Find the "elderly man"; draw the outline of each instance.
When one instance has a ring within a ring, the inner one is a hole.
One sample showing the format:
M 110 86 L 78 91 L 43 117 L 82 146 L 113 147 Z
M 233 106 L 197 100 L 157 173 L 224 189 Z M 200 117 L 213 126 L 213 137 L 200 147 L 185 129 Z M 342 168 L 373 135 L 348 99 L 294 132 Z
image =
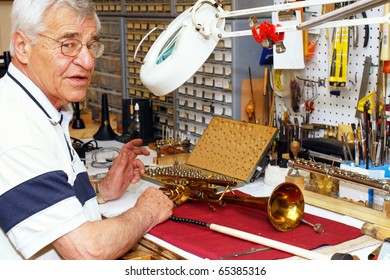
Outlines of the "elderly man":
M 84 167 L 70 142 L 68 126 L 72 116 L 69 104 L 84 99 L 94 68 L 95 59 L 102 55 L 104 47 L 99 41 L 98 34 L 100 23 L 91 0 L 14 0 L 11 14 L 12 28 L 11 56 L 12 60 L 7 73 L 0 81 L 0 111 L 2 136 L 0 140 L 0 214 L 0 258 L 35 259 L 40 258 L 83 259 L 116 259 L 131 249 L 148 230 L 167 219 L 172 213 L 173 204 L 162 192 L 152 187 L 148 188 L 138 199 L 134 207 L 114 218 L 102 219 L 99 212 L 97 198 Z M 148 151 L 140 147 L 142 140 L 136 139 L 123 146 L 122 150 L 98 188 L 102 200 L 107 201 L 119 198 L 131 184 L 139 181 L 145 169 L 137 155 L 148 155 Z

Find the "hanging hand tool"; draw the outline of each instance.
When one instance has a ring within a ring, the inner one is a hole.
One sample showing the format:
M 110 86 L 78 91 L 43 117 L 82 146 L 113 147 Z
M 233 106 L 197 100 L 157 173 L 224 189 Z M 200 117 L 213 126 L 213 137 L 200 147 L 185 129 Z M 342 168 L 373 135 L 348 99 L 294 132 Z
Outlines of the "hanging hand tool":
M 251 93 L 251 98 L 245 108 L 246 112 L 247 113 L 249 122 L 254 123 L 256 123 L 255 103 L 254 98 L 253 88 L 252 81 L 251 69 L 249 66 L 249 74 Z
M 347 79 L 348 52 L 349 40 L 349 27 L 338 27 L 333 30 L 332 47 L 331 64 L 330 68 L 329 85 L 336 87 L 345 87 Z
M 388 22 L 381 25 L 381 39 L 382 37 L 380 48 L 380 64 L 379 69 L 381 69 L 381 74 L 378 70 L 378 85 L 377 85 L 380 101 L 378 105 L 382 111 L 377 111 L 380 125 L 380 130 L 379 128 L 380 136 L 380 151 L 378 148 L 378 153 L 381 158 L 376 161 L 382 165 L 386 164 L 386 156 L 387 148 L 386 146 L 390 143 L 387 143 L 387 126 L 386 101 L 386 97 L 388 94 L 386 93 L 387 87 L 387 79 L 390 72 L 390 23 Z M 390 3 L 384 4 L 384 15 L 388 15 L 390 12 Z
M 332 47 L 329 81 L 330 86 L 337 87 L 346 87 L 347 77 L 348 56 L 349 48 L 349 27 L 345 26 L 341 27 L 337 27 L 333 29 L 332 43 Z M 338 3 L 334 6 L 338 8 L 343 7 L 349 3 L 345 2 L 343 3 Z M 332 89 L 331 94 L 339 95 L 341 92 Z
M 267 125 L 269 116 L 269 103 L 268 99 L 269 97 L 267 88 L 269 79 L 271 73 L 269 71 L 267 67 L 264 68 L 263 87 L 263 94 L 264 98 L 263 103 L 263 111 L 265 112 L 264 114 L 266 117 L 262 124 L 265 125 Z
M 381 48 L 380 59 L 383 63 L 383 65 L 382 72 L 387 74 L 390 73 L 390 23 L 387 22 L 382 24 L 382 41 Z M 386 15 L 390 13 L 390 3 L 384 5 L 384 14 Z
M 369 29 L 370 31 L 369 25 L 366 24 L 364 27 L 364 41 L 363 46 L 365 49 L 368 45 L 369 39 L 370 34 L 369 36 Z M 367 15 L 365 11 L 363 11 L 362 14 L 363 18 L 367 18 Z
M 355 50 L 358 46 L 359 38 L 359 31 L 358 26 L 354 25 L 356 26 L 351 26 L 352 32 L 352 45 Z M 355 15 L 351 17 L 349 18 L 351 19 L 355 19 L 358 17 Z M 349 0 L 348 4 L 352 4 L 354 2 L 350 1 Z
M 274 102 L 275 102 L 274 98 L 274 94 L 272 85 L 271 80 L 273 78 L 272 75 L 272 69 L 268 69 L 267 72 L 268 72 L 266 81 L 265 92 L 266 95 L 268 100 L 268 106 L 267 110 L 268 114 L 268 119 L 266 123 L 266 125 L 271 126 L 273 126 L 274 120 L 274 106 L 275 106 Z
M 290 82 L 290 86 L 291 102 L 292 111 L 296 113 L 300 111 L 300 105 L 299 105 L 301 97 L 301 90 L 299 85 L 295 79 L 293 78 Z
M 367 93 L 367 86 L 369 81 L 370 69 L 372 65 L 372 60 L 371 56 L 366 56 L 365 58 L 363 71 L 363 75 L 362 75 L 360 88 L 358 100 L 356 107 L 355 117 L 360 119 L 361 115 L 361 113 L 358 109 L 359 105 L 359 101 L 363 99 L 366 95 Z
M 339 76 L 338 82 L 338 86 L 340 87 L 344 87 L 346 86 L 347 78 L 348 55 L 349 51 L 349 28 L 347 27 L 342 27 L 341 30 L 341 45 L 340 64 L 340 68 L 338 78 Z
M 356 48 L 358 47 L 359 36 L 358 27 L 359 26 L 353 26 L 353 47 Z M 367 24 L 365 25 L 364 26 L 364 39 L 363 46 L 364 48 L 367 47 L 369 39 L 369 25 Z M 361 14 L 364 19 L 368 18 L 367 17 L 366 11 L 362 11 Z M 353 1 L 349 1 L 348 4 L 352 4 L 355 2 Z M 357 17 L 357 14 L 353 16 L 356 20 Z

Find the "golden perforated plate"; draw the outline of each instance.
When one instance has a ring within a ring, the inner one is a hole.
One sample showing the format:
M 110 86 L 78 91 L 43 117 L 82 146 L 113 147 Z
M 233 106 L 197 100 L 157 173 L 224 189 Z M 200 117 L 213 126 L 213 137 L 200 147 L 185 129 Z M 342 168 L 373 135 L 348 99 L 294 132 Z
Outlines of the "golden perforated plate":
M 242 181 L 249 182 L 258 165 L 266 154 L 277 132 L 276 128 L 235 120 L 219 117 L 214 117 L 211 121 L 187 160 L 185 164 L 235 178 Z

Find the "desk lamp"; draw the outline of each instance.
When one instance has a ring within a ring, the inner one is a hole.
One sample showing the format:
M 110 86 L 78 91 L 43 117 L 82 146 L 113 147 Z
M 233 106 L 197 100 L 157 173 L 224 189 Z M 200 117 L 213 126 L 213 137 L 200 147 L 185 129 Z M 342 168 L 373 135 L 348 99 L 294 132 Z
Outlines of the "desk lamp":
M 258 42 L 267 47 L 275 47 L 277 52 L 284 52 L 283 45 L 284 32 L 310 29 L 315 28 L 325 28 L 371 24 L 390 23 L 390 14 L 380 17 L 357 19 L 348 19 L 354 14 L 386 4 L 389 0 L 361 0 L 310 20 L 301 23 L 297 25 L 274 25 L 270 23 L 257 24 L 254 17 L 249 18 L 252 25 L 250 30 L 230 32 L 225 31 L 225 19 L 234 17 L 280 11 L 341 2 L 346 1 L 334 0 L 312 0 L 273 5 L 226 12 L 218 1 L 210 0 L 198 0 L 193 6 L 185 11 L 170 23 L 153 44 L 142 62 L 137 59 L 138 50 L 147 37 L 158 28 L 154 28 L 146 34 L 137 47 L 133 57 L 135 61 L 142 64 L 140 72 L 140 78 L 144 86 L 157 96 L 165 95 L 175 90 L 191 78 L 207 59 L 213 51 L 221 39 L 226 38 L 252 35 Z

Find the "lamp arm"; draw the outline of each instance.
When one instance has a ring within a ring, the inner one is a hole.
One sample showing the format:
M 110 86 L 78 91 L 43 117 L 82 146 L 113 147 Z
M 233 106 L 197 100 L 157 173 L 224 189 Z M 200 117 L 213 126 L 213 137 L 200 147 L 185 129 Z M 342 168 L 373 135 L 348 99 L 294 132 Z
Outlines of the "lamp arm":
M 311 28 L 319 28 L 319 29 L 330 28 L 346 26 L 352 26 L 376 24 L 386 23 L 390 24 L 390 12 L 386 15 L 381 17 L 363 18 L 343 20 L 333 21 L 321 24 L 316 26 Z M 240 31 L 234 31 L 228 32 L 222 30 L 220 38 L 227 38 L 247 36 L 252 36 L 252 30 L 242 30 Z M 284 32 L 295 31 L 302 29 L 299 25 L 285 25 L 281 26 L 276 26 L 274 30 L 278 33 Z
M 317 6 L 336 3 L 345 2 L 345 0 L 308 0 L 306 1 L 299 1 L 287 3 L 271 5 L 253 8 L 243 9 L 242 10 L 226 11 L 221 12 L 216 15 L 220 18 L 225 18 L 238 17 L 248 15 L 259 14 L 263 13 L 280 11 L 308 7 L 313 6 Z M 200 0 L 197 2 L 202 2 L 207 1 L 209 2 L 211 0 Z M 216 1 L 211 1 L 214 2 Z
M 338 20 L 348 18 L 361 12 L 383 5 L 388 3 L 389 0 L 362 0 L 345 6 L 323 15 L 301 23 L 298 27 L 299 30 L 309 29 L 317 26 L 323 23 L 329 22 L 331 20 Z
M 296 26 L 280 26 L 275 28 L 277 32 L 304 30 L 315 28 L 327 28 L 343 26 L 350 26 L 372 24 L 389 23 L 389 14 L 382 17 L 342 20 L 356 14 L 388 3 L 388 0 L 361 0 L 353 3 L 307 21 L 303 22 Z M 300 1 L 246 9 L 231 11 L 227 12 L 223 10 L 220 4 L 213 0 L 199 0 L 194 5 L 191 14 L 192 23 L 199 32 L 206 38 L 209 36 L 209 27 L 200 25 L 196 21 L 196 13 L 199 7 L 204 4 L 208 4 L 214 6 L 218 11 L 215 16 L 221 19 L 270 12 L 280 11 L 327 4 L 345 2 L 345 0 L 316 0 Z M 221 30 L 220 38 L 247 36 L 252 34 L 251 30 L 228 32 Z
M 377 17 L 357 19 L 344 19 L 361 12 L 388 3 L 388 0 L 361 0 L 356 2 L 335 10 L 331 12 L 301 23 L 298 25 L 284 25 L 275 27 L 275 31 L 280 33 L 281 32 L 301 30 L 305 30 L 315 28 L 329 28 L 345 26 L 352 26 L 372 24 L 390 23 L 390 13 L 382 17 Z M 334 0 L 308 0 L 282 4 L 239 10 L 227 12 L 221 12 L 216 15 L 217 17 L 222 18 L 234 17 L 253 14 L 279 11 L 298 8 L 335 3 L 346 1 Z M 252 30 L 244 30 L 229 32 L 221 30 L 220 38 L 248 36 L 252 35 Z M 205 0 L 201 0 L 197 2 L 202 2 Z
M 210 34 L 210 30 L 209 26 L 203 26 L 196 21 L 196 13 L 200 7 L 204 4 L 208 4 L 212 6 L 217 9 L 218 13 L 217 15 L 222 12 L 224 11 L 221 4 L 220 4 L 213 0 L 199 0 L 193 5 L 191 15 L 191 19 L 192 23 L 195 28 L 203 37 L 208 38 L 209 38 Z

